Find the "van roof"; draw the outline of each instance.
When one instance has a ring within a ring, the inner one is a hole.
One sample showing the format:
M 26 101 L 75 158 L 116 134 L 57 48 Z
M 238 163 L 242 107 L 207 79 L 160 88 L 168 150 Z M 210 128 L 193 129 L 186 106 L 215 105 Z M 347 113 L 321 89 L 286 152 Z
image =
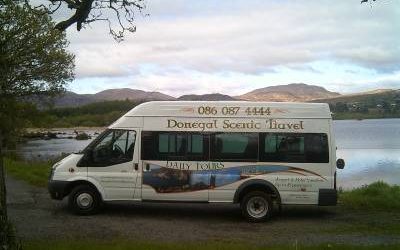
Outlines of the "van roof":
M 258 102 L 236 101 L 151 101 L 139 105 L 127 112 L 123 117 L 191 117 L 208 118 L 206 117 L 223 118 L 229 117 L 240 118 L 320 118 L 331 119 L 331 114 L 328 103 L 310 103 L 276 102 Z

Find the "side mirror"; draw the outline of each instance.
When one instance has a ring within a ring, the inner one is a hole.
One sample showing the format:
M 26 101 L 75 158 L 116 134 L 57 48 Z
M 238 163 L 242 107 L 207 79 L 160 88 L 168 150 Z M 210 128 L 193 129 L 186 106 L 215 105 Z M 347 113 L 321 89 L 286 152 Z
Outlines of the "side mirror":
M 345 161 L 343 159 L 339 159 L 336 161 L 336 165 L 338 169 L 344 169 L 345 165 Z

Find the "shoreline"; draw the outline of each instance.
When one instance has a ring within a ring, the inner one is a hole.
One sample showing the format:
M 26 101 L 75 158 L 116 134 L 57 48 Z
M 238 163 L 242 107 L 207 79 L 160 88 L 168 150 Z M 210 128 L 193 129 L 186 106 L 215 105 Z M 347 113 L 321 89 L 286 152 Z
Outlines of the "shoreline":
M 108 127 L 87 127 L 83 126 L 81 127 L 77 126 L 79 127 L 60 127 L 42 128 L 43 127 L 35 128 L 36 127 L 30 128 L 24 128 L 25 132 L 29 133 L 40 132 L 51 132 L 64 131 L 62 132 L 69 131 L 75 131 L 79 132 L 86 131 L 102 131 L 106 129 Z

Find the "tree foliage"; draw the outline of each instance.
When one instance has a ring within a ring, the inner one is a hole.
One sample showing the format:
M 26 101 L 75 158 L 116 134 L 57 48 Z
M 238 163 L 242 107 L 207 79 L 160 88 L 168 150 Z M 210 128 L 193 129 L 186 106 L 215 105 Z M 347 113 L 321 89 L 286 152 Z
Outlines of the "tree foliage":
M 32 10 L 26 5 L 20 2 L 11 0 L 0 0 L 0 121 L 0 134 L 3 140 L 13 134 L 18 128 L 23 126 L 23 120 L 32 113 L 35 109 L 32 105 L 22 102 L 27 97 L 33 95 L 51 95 L 62 92 L 66 84 L 73 79 L 74 60 L 74 56 L 66 51 L 68 43 L 65 37 L 65 33 L 54 29 L 55 25 L 50 16 L 42 11 L 38 10 Z
M 86 25 L 96 21 L 105 21 L 108 25 L 109 31 L 115 40 L 119 41 L 123 40 L 125 31 L 132 32 L 136 32 L 135 19 L 136 13 L 142 13 L 146 6 L 145 4 L 145 0 L 49 0 L 47 5 L 43 4 L 39 6 L 35 6 L 35 9 L 40 9 L 51 14 L 61 10 L 65 11 L 68 7 L 70 11 L 70 17 L 67 19 L 59 22 L 55 27 L 61 31 L 63 31 L 75 24 L 78 31 L 79 31 Z M 28 2 L 30 0 L 24 0 Z
M 26 4 L 20 4 L 14 0 L 1 0 L 0 5 L 0 97 L 21 97 L 41 93 L 43 94 L 56 93 L 64 90 L 64 86 L 73 79 L 74 56 L 66 51 L 68 43 L 63 32 L 54 29 L 55 25 L 50 16 L 40 10 L 31 10 Z
M 5 184 L 3 168 L 2 148 L 5 143 L 9 144 L 10 140 L 18 129 L 24 126 L 26 119 L 34 114 L 35 106 L 24 101 L 27 96 L 35 95 L 54 94 L 63 91 L 66 84 L 73 79 L 74 56 L 66 51 L 67 43 L 64 33 L 54 28 L 55 24 L 47 13 L 42 10 L 33 10 L 27 5 L 17 0 L 0 0 L 0 228 L 1 242 L 0 249 L 16 249 L 17 245 L 10 241 L 3 239 L 13 239 L 7 223 L 6 198 Z

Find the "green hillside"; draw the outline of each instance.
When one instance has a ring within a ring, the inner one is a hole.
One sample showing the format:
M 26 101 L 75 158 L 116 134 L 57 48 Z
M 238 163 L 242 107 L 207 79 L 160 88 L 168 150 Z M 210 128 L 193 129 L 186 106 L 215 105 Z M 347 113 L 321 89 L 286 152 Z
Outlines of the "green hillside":
M 42 111 L 38 111 L 37 118 L 32 121 L 32 127 L 38 127 L 52 128 L 55 127 L 88 127 L 107 126 L 113 122 L 125 113 L 137 105 L 139 104 L 130 100 L 126 100 L 122 101 L 106 101 L 93 103 L 77 107 L 56 108 Z
M 385 118 L 395 118 L 400 117 L 400 90 L 388 90 L 377 92 L 365 93 L 350 95 L 345 95 L 328 99 L 321 99 L 313 101 L 314 102 L 329 103 L 334 119 L 362 119 Z

